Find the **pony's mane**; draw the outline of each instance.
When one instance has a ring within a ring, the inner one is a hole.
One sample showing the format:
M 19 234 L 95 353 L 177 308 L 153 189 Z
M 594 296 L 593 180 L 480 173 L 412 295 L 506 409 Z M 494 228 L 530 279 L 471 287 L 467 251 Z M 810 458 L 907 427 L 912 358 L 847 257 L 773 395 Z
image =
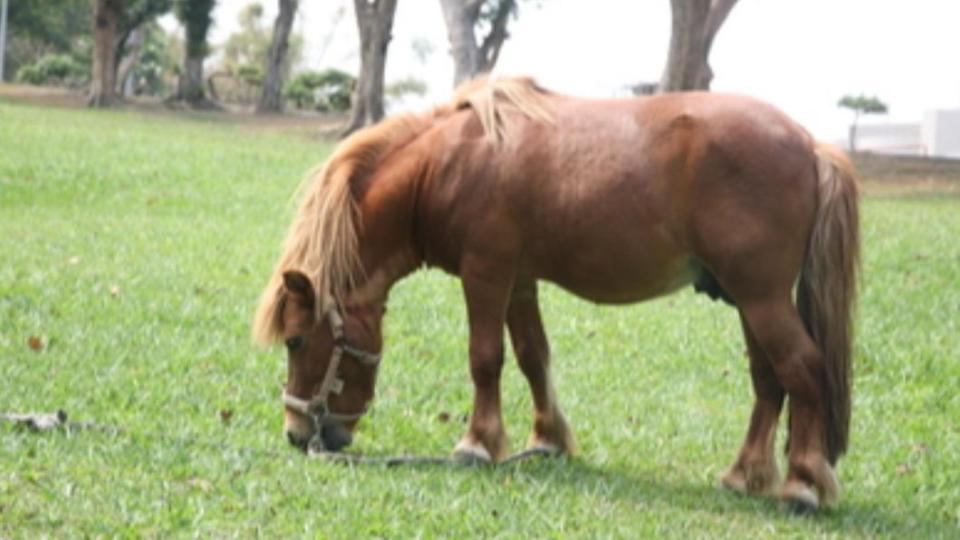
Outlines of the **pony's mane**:
M 370 176 L 391 150 L 410 141 L 432 125 L 433 121 L 470 107 L 479 118 L 485 137 L 495 145 L 508 138 L 509 109 L 531 119 L 549 122 L 551 118 L 543 99 L 547 93 L 530 78 L 508 78 L 491 81 L 486 78 L 479 78 L 460 86 L 450 102 L 421 115 L 410 114 L 393 117 L 356 132 L 342 142 L 322 167 L 314 170 L 302 187 L 302 202 L 290 228 L 278 263 L 261 297 L 253 323 L 253 336 L 258 343 L 267 344 L 277 341 L 283 333 L 282 312 L 285 298 L 283 272 L 300 271 L 309 278 L 315 294 L 317 320 L 321 319 L 328 297 L 340 301 L 356 283 L 362 272 L 358 251 L 357 204 L 351 189 L 354 184 Z

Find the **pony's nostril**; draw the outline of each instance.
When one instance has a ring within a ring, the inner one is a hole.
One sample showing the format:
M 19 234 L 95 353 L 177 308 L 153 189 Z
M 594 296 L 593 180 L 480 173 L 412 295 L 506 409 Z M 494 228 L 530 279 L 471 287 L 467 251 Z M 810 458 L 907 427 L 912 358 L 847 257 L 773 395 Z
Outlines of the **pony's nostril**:
M 324 425 L 321 431 L 321 437 L 325 447 L 328 451 L 337 452 L 348 446 L 352 443 L 353 436 L 346 428 L 339 424 Z

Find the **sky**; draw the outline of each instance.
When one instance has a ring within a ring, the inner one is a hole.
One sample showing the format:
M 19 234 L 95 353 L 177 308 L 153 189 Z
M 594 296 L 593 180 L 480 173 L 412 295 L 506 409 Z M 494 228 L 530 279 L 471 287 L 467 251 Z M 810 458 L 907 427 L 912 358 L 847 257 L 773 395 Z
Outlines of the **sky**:
M 740 0 L 715 39 L 710 59 L 715 75 L 711 90 L 753 95 L 780 107 L 822 139 L 839 140 L 845 136 L 852 114 L 835 106 L 842 94 L 876 95 L 889 106 L 889 114 L 872 120 L 886 122 L 919 122 L 925 109 L 960 108 L 960 29 L 960 0 Z M 588 97 L 625 96 L 627 84 L 658 81 L 666 58 L 670 27 L 669 0 L 521 0 L 518 18 L 510 21 L 510 37 L 504 45 L 494 75 L 531 75 L 553 91 Z M 453 67 L 439 0 L 399 0 L 387 62 L 387 82 L 412 75 L 426 82 L 430 91 L 424 99 L 406 103 L 404 107 L 419 108 L 447 99 L 452 89 Z M 303 70 L 336 67 L 356 73 L 359 64 L 357 30 L 350 0 L 302 0 L 294 29 L 305 38 Z M 252 0 L 219 0 L 210 41 L 221 44 L 236 27 L 237 13 Z M 433 51 L 423 63 L 414 51 L 415 41 L 431 43 Z M 266 23 L 271 25 L 277 9 L 276 0 L 263 0 Z

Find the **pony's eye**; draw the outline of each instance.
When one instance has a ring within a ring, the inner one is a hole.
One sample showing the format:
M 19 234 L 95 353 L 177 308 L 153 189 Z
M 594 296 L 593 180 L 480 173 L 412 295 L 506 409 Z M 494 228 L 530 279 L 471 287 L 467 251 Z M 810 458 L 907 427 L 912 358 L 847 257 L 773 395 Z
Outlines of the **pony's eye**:
M 298 350 L 303 347 L 304 343 L 304 339 L 300 336 L 295 336 L 288 338 L 284 341 L 289 352 L 294 352 Z

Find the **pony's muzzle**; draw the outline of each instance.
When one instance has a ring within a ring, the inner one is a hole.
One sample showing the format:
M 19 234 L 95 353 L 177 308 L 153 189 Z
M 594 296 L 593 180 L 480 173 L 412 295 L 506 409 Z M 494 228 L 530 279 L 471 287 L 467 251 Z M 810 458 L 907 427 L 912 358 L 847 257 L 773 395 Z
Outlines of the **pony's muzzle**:
M 350 431 L 345 428 L 342 424 L 337 423 L 335 424 L 327 424 L 322 426 L 320 432 L 320 438 L 326 451 L 330 451 L 337 452 L 350 445 L 353 437 Z
M 287 410 L 285 414 L 283 430 L 283 434 L 290 444 L 301 450 L 306 450 L 308 443 L 314 435 L 314 429 L 309 419 L 291 411 Z
M 337 452 L 350 445 L 353 437 L 349 430 L 341 424 L 324 424 L 317 433 L 302 432 L 290 425 L 286 426 L 284 431 L 287 439 L 290 444 L 303 451 L 320 452 L 320 451 Z

